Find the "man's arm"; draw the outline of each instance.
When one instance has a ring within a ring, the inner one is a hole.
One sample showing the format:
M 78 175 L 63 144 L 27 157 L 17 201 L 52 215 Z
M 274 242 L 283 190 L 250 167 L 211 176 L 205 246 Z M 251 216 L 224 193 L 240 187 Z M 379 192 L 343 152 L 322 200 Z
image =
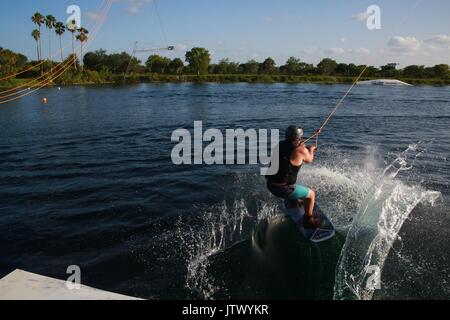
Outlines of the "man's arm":
M 318 148 L 314 145 L 311 145 L 313 146 L 301 148 L 301 153 L 303 158 L 303 162 L 308 163 L 308 164 L 313 162 L 314 160 L 315 150 Z

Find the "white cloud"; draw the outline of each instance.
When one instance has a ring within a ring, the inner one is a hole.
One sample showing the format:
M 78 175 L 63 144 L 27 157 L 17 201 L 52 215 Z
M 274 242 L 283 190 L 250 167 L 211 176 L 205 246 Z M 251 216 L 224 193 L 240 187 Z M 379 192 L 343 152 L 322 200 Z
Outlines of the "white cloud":
M 150 4 L 154 1 L 152 0 L 113 0 L 116 2 L 120 2 L 128 4 L 125 10 L 125 13 L 129 15 L 138 15 L 141 11 L 145 5 Z
M 308 47 L 306 48 L 305 48 L 301 50 L 300 51 L 301 54 L 309 55 L 313 55 L 314 54 L 318 51 L 317 48 L 313 47 Z
M 415 52 L 420 50 L 421 48 L 421 44 L 419 40 L 414 37 L 407 37 L 395 36 L 389 40 L 388 45 L 392 50 L 404 52 Z
M 367 55 L 370 54 L 370 50 L 366 48 L 355 48 L 357 49 L 352 49 L 348 51 L 351 53 Z
M 288 24 L 295 23 L 301 22 L 302 19 L 301 16 L 289 14 L 279 14 L 281 15 L 271 16 L 267 16 L 263 17 L 263 20 L 268 23 L 274 23 L 281 24 L 290 23 Z
M 340 40 L 341 43 L 346 43 L 347 41 L 348 40 L 344 37 L 340 38 Z
M 183 51 L 187 49 L 188 48 L 187 44 L 182 43 L 178 43 L 175 47 L 176 50 Z
M 342 48 L 331 48 L 324 51 L 325 54 L 336 55 L 340 55 L 345 53 L 345 50 Z
M 135 6 L 130 6 L 124 11 L 129 15 L 138 15 L 140 11 L 140 8 Z
M 426 39 L 425 42 L 434 45 L 446 45 L 450 44 L 450 36 L 444 35 L 435 35 L 429 39 Z
M 99 13 L 89 11 L 84 13 L 85 17 L 89 20 L 96 21 L 100 21 L 102 17 Z
M 361 22 L 365 21 L 369 18 L 369 14 L 366 12 L 361 12 L 356 14 L 351 17 L 353 20 Z
M 432 45 L 429 45 L 428 48 L 429 50 L 434 51 L 440 51 L 441 49 L 441 47 Z

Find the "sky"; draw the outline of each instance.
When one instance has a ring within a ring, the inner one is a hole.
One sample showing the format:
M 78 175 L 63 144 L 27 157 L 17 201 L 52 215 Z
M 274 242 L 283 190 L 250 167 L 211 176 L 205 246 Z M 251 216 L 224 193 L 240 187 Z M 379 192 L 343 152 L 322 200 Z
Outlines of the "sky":
M 288 0 L 115 0 L 104 24 L 89 45 L 89 51 L 102 48 L 110 52 L 131 52 L 135 41 L 139 41 L 138 49 L 158 48 L 175 45 L 174 52 L 162 51 L 157 53 L 171 58 L 184 56 L 186 51 L 194 47 L 206 47 L 210 52 L 214 63 L 226 57 L 233 61 L 245 62 L 251 59 L 261 61 L 270 56 L 281 66 L 292 55 L 306 62 L 316 64 L 325 57 L 333 58 L 339 62 L 375 65 L 379 66 L 388 63 L 399 63 L 402 67 L 413 64 L 430 66 L 441 63 L 450 64 L 450 1 L 446 0 Z M 52 14 L 64 23 L 69 16 L 66 12 L 69 5 L 78 5 L 81 10 L 82 25 L 91 30 L 98 21 L 98 12 L 103 0 L 1 0 L 0 5 L 0 46 L 25 54 L 32 59 L 36 59 L 36 45 L 30 34 L 35 27 L 30 18 L 37 10 L 45 15 Z M 381 13 L 381 30 L 371 30 L 367 28 L 367 8 L 371 5 L 378 5 Z M 58 46 L 56 35 L 52 35 L 56 58 Z M 70 45 L 70 37 L 67 33 L 63 39 L 64 45 Z M 137 58 L 145 60 L 150 53 L 140 53 Z M 43 28 L 43 41 L 47 44 L 48 34 Z M 43 45 L 44 55 L 48 54 L 48 45 Z

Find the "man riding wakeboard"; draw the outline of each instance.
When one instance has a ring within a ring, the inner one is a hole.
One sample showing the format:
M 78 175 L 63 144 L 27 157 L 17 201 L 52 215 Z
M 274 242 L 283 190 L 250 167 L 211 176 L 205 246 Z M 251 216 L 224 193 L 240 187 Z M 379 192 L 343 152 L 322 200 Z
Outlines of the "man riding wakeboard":
M 294 206 L 303 203 L 308 220 L 314 225 L 318 222 L 314 219 L 315 192 L 307 187 L 297 183 L 298 174 L 301 168 L 304 163 L 311 164 L 314 160 L 314 154 L 317 148 L 315 144 L 307 148 L 302 139 L 303 135 L 303 129 L 296 126 L 289 126 L 286 131 L 286 140 L 280 142 L 279 147 L 279 167 L 278 172 L 274 175 L 267 175 L 267 188 L 272 194 L 287 201 Z

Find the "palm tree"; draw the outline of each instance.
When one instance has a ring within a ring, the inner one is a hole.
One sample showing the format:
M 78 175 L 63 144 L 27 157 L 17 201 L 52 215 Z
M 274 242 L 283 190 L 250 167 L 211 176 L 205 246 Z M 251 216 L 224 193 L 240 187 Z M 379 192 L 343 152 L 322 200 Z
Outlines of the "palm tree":
M 72 55 L 75 56 L 75 48 L 74 44 L 75 40 L 75 33 L 77 30 L 76 20 L 72 20 L 67 26 L 67 30 L 68 29 L 70 33 L 71 31 L 72 41 Z M 77 63 L 75 59 L 74 64 L 74 68 L 77 69 Z
M 34 24 L 38 26 L 39 36 L 39 62 L 42 58 L 42 52 L 41 33 L 41 25 L 45 23 L 45 19 L 43 15 L 38 12 L 36 12 L 32 17 L 31 19 Z M 41 74 L 43 74 L 43 66 L 41 66 Z
M 47 28 L 49 31 L 49 60 L 50 62 L 52 58 L 51 41 L 51 30 L 55 25 L 56 22 L 56 18 L 52 15 L 47 15 L 45 19 L 45 23 Z
M 36 29 L 32 31 L 31 36 L 35 39 L 37 46 L 37 60 L 40 61 L 40 58 L 39 43 L 41 35 L 39 30 Z
M 66 30 L 65 24 L 61 22 L 57 22 L 56 24 L 55 22 L 55 33 L 59 36 L 60 42 L 61 57 L 61 61 L 65 60 L 64 59 L 62 44 L 62 37 Z
M 88 36 L 86 35 L 90 32 L 88 30 L 82 27 L 78 29 L 78 33 L 79 33 L 76 37 L 77 40 L 80 41 L 81 45 L 81 50 L 80 61 L 83 62 L 83 44 L 88 40 Z M 82 74 L 84 70 L 84 65 L 82 62 Z
M 72 33 L 72 53 L 75 54 L 74 43 L 74 39 L 75 35 L 74 35 L 77 30 L 77 28 L 76 21 L 72 19 L 71 24 L 67 25 L 67 29 Z

